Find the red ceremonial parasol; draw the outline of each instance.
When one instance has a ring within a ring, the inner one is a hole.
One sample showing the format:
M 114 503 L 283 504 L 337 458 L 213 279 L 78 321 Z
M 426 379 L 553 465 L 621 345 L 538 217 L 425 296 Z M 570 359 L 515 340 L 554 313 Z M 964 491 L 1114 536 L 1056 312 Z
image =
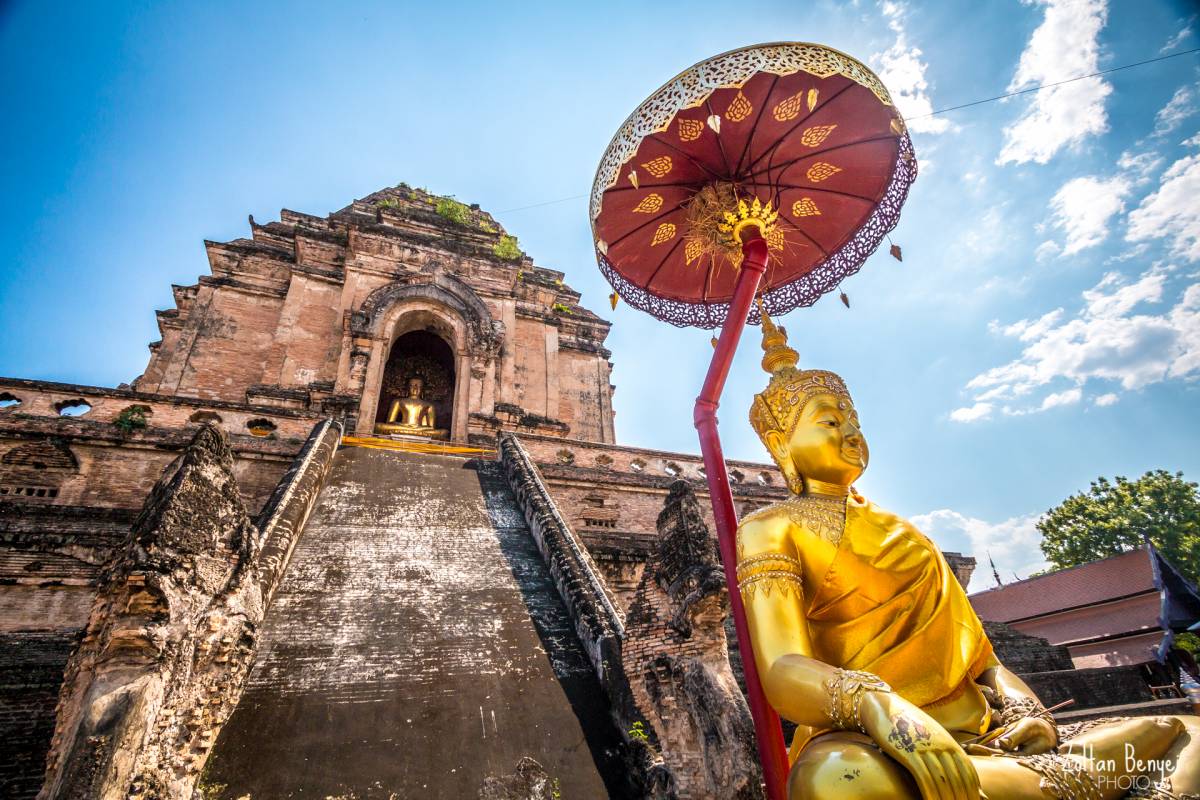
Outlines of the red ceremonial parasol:
M 756 293 L 768 313 L 777 315 L 810 304 L 858 270 L 896 222 L 917 168 L 905 125 L 882 82 L 863 63 L 832 49 L 809 43 L 777 43 L 743 48 L 705 60 L 678 75 L 642 103 L 618 130 L 600 162 L 590 198 L 590 216 L 599 265 L 618 295 L 637 308 L 678 326 L 723 327 L 694 412 L 718 534 L 768 794 L 771 800 L 784 799 L 788 764 L 778 719 L 762 694 L 735 577 L 736 516 L 716 424 L 716 409 L 732 357 L 746 322 L 759 323 Z

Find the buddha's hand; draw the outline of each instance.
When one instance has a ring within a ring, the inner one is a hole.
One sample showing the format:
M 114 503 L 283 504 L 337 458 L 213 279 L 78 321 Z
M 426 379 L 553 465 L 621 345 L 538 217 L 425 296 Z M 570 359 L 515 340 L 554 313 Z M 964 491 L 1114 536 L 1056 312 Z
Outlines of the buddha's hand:
M 894 693 L 873 691 L 863 696 L 859 712 L 862 726 L 880 748 L 907 769 L 916 782 L 924 800 L 978 800 L 980 796 L 978 775 L 973 764 L 956 740 L 936 721 L 918 707 Z
M 1008 727 L 1007 731 L 995 740 L 994 746 L 1001 751 L 1017 753 L 1023 755 L 1031 755 L 1049 752 L 1057 746 L 1058 742 L 1057 730 L 1051 722 L 1043 718 L 1027 717 L 1017 721 Z

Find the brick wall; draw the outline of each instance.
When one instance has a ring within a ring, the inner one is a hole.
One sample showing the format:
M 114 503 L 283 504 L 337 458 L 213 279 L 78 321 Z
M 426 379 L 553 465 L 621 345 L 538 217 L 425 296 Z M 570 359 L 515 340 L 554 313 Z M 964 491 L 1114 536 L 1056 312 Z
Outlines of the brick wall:
M 63 668 L 77 639 L 74 631 L 27 631 L 18 633 L 0 633 L 0 796 L 12 800 L 32 800 L 41 788 L 45 757 L 54 728 L 54 709 L 62 679 Z
M 54 506 L 9 500 L 0 502 L 0 797 L 21 800 L 35 797 L 41 785 L 46 756 L 54 726 L 56 702 L 63 669 L 87 619 L 100 569 L 126 536 L 133 512 L 98 508 Z
M 533 428 L 604 441 L 612 441 L 610 354 L 603 346 L 610 324 L 579 305 L 580 295 L 563 282 L 563 273 L 535 266 L 527 256 L 506 262 L 494 250 L 505 233 L 490 215 L 473 208 L 465 221 L 453 221 L 435 211 L 440 198 L 401 185 L 372 194 L 324 218 L 284 210 L 278 223 L 251 224 L 252 238 L 206 243 L 211 276 L 202 276 L 194 286 L 175 287 L 175 308 L 158 311 L 161 340 L 151 346 L 151 361 L 135 385 L 146 393 L 243 403 L 269 396 L 281 407 L 348 414 L 365 420 L 376 403 L 377 376 L 404 321 L 374 302 L 393 288 L 445 285 L 452 276 L 459 298 L 430 296 L 437 307 L 470 335 L 455 343 L 456 356 L 471 358 L 471 375 L 459 388 L 469 396 L 463 407 L 487 422 L 471 426 L 472 435 L 491 436 L 495 427 L 522 428 L 498 415 L 498 405 L 520 409 L 517 417 L 537 422 Z M 504 340 L 493 347 L 486 339 L 498 332 Z

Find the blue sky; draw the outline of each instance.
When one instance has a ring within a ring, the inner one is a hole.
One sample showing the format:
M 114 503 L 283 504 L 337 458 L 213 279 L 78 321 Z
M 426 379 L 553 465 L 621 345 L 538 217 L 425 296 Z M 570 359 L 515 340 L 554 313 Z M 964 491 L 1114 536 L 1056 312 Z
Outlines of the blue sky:
M 401 180 L 492 210 L 540 265 L 563 270 L 590 307 L 610 319 L 620 442 L 695 453 L 691 405 L 711 353 L 708 331 L 672 329 L 622 305 L 610 313 L 591 249 L 585 200 L 598 159 L 620 122 L 644 97 L 681 69 L 707 56 L 750 43 L 790 39 L 827 43 L 867 61 L 879 71 L 907 116 L 1199 46 L 1192 3 L 1143 0 L 860 3 L 729 3 L 479 4 L 128 3 L 110 6 L 9 3 L 0 7 L 0 182 L 0 374 L 112 386 L 140 374 L 157 333 L 152 310 L 171 306 L 170 283 L 191 284 L 207 269 L 201 240 L 245 237 L 247 213 L 267 222 L 285 207 L 320 215 Z M 845 287 L 852 309 L 830 296 L 783 319 L 805 365 L 840 371 L 856 397 L 874 460 L 859 488 L 881 504 L 913 518 L 947 548 L 994 556 L 1006 578 L 1040 567 L 1035 517 L 1099 475 L 1134 474 L 1160 467 L 1199 477 L 1200 275 L 1200 56 L 1194 54 L 911 123 L 922 171 L 893 238 L 905 248 L 903 264 L 879 252 Z M 733 368 L 722 408 L 722 434 L 729 457 L 766 460 L 745 418 L 752 394 L 764 385 L 752 330 Z

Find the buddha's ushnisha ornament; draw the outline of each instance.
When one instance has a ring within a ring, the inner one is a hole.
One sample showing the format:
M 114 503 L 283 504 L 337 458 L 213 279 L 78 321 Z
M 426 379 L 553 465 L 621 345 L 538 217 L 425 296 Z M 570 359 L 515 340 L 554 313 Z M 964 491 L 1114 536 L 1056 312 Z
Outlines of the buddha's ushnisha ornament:
M 675 325 L 722 329 L 694 411 L 741 652 L 752 653 L 735 572 L 734 534 L 737 522 L 716 424 L 716 409 L 734 351 L 747 320 L 757 323 L 764 314 L 752 304 L 761 287 L 761 310 L 778 315 L 815 301 L 858 270 L 898 220 L 901 207 L 916 176 L 916 162 L 904 122 L 879 78 L 858 60 L 825 46 L 805 43 L 776 43 L 742 48 L 705 60 L 678 75 L 644 101 L 622 125 L 600 160 L 588 208 L 599 267 L 618 295 L 632 306 Z M 764 698 L 753 658 L 746 658 L 745 675 L 769 799 L 784 799 L 788 767 L 778 716 Z

